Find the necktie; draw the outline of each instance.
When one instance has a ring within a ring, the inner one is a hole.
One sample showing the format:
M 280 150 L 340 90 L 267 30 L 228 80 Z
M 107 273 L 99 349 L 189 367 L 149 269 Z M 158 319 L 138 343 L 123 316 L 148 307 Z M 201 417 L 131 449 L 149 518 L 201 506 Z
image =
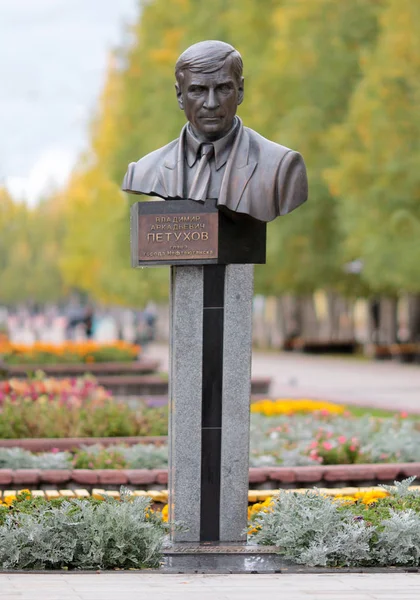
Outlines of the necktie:
M 201 150 L 201 156 L 189 193 L 188 198 L 195 200 L 206 200 L 211 174 L 211 170 L 209 162 L 214 153 L 214 148 L 213 144 L 202 144 L 200 148 Z

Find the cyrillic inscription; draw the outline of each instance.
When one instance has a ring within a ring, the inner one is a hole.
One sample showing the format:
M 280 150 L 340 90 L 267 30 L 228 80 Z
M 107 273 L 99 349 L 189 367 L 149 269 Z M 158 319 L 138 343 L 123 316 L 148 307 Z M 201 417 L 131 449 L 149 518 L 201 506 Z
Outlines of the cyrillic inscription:
M 157 215 L 139 215 L 138 242 L 139 253 L 138 257 L 139 261 L 155 261 L 207 259 L 217 258 L 218 252 L 218 213 L 212 212 L 189 215 L 181 214 Z

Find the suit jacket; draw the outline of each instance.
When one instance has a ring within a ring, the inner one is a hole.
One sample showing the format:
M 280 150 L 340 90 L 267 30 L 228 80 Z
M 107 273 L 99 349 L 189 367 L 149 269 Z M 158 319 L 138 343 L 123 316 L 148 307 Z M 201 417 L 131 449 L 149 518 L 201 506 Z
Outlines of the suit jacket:
M 217 205 L 238 213 L 246 214 L 258 220 L 267 222 L 290 212 L 307 200 L 308 188 L 305 164 L 300 154 L 288 148 L 270 141 L 243 125 L 239 119 L 239 127 L 226 166 L 220 189 Z M 159 196 L 165 199 L 176 199 L 185 198 L 184 190 L 185 146 L 186 124 L 181 132 L 180 138 L 147 155 L 135 163 L 130 163 L 121 189 L 129 193 Z

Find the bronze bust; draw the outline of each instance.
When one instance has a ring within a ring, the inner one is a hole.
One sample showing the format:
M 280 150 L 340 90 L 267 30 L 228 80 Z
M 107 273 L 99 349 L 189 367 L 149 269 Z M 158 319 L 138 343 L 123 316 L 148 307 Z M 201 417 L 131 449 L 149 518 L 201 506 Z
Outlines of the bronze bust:
M 236 115 L 237 106 L 243 101 L 244 91 L 243 67 L 241 55 L 229 44 L 219 41 L 204 41 L 193 45 L 183 52 L 177 61 L 175 69 L 177 99 L 188 120 L 178 139 L 129 165 L 122 188 L 126 192 L 160 197 L 166 200 L 186 198 L 202 202 L 209 198 L 216 198 L 218 207 L 246 215 L 263 222 L 267 222 L 290 212 L 306 201 L 308 192 L 305 164 L 300 154 L 288 148 L 268 140 L 251 129 L 245 127 Z

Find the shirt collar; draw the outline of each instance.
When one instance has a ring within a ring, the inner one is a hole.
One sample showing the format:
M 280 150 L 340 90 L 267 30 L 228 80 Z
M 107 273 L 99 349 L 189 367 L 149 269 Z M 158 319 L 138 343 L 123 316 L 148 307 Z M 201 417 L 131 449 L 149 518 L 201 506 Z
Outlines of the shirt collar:
M 233 141 L 237 133 L 239 120 L 236 116 L 231 129 L 224 137 L 212 142 L 205 142 L 208 143 L 212 143 L 214 147 L 214 154 L 216 169 L 217 171 L 227 162 L 233 143 Z M 189 123 L 186 129 L 186 157 L 189 168 L 193 166 L 199 158 L 200 146 L 203 144 L 195 136 Z

